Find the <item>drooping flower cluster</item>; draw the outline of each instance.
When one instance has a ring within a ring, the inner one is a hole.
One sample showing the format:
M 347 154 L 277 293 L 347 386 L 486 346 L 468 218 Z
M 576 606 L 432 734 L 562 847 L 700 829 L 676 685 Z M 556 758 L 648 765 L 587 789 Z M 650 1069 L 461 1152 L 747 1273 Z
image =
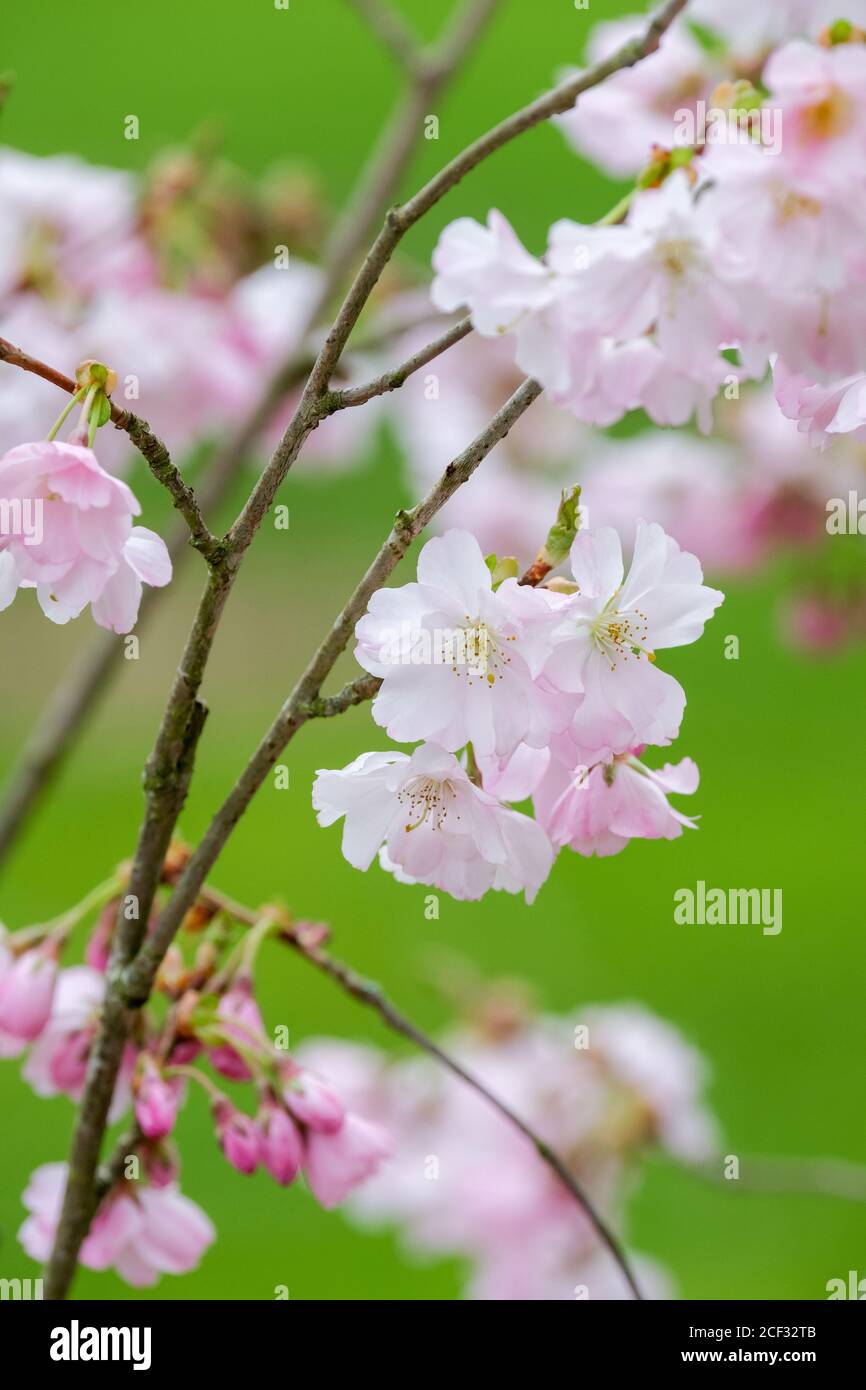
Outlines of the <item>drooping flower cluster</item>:
M 112 1268 L 132 1286 L 152 1285 L 162 1273 L 181 1274 L 194 1268 L 217 1234 L 208 1216 L 178 1188 L 180 1161 L 175 1136 L 191 1082 L 207 1092 L 217 1142 L 230 1166 L 246 1175 L 261 1167 L 282 1187 L 293 1183 L 302 1173 L 313 1196 L 325 1210 L 338 1206 L 357 1185 L 367 1180 L 393 1148 L 389 1132 L 356 1112 L 327 1078 L 297 1060 L 267 1032 L 255 996 L 254 961 L 262 942 L 282 929 L 289 919 L 273 910 L 239 936 L 233 912 L 205 897 L 197 904 L 180 945 L 173 945 L 160 970 L 153 1003 L 143 1011 L 133 1039 L 126 1046 L 108 1119 L 114 1122 L 132 1108 L 138 1137 L 129 1142 L 124 1165 L 101 1202 L 81 1251 L 81 1264 L 93 1270 Z M 21 934 L 0 934 L 0 1058 L 27 1053 L 22 1074 L 38 1096 L 80 1099 L 105 993 L 105 976 L 126 870 L 53 925 Z M 52 1251 L 66 1183 L 66 1164 L 49 1162 L 34 1173 L 22 1199 L 30 1214 L 18 1234 L 28 1255 L 44 1262 Z M 92 910 L 94 898 L 104 903 L 93 928 L 84 964 L 58 967 L 71 931 Z M 214 1081 L 214 1075 L 242 1085 L 254 1099 L 254 1114 L 244 1110 Z M 165 864 L 165 882 L 173 882 L 189 851 L 176 845 Z M 319 941 L 323 929 L 307 926 Z
M 425 1059 L 394 1062 L 372 1048 L 323 1040 L 306 1046 L 302 1059 L 309 1065 L 328 1070 L 360 1113 L 391 1129 L 396 1138 L 395 1153 L 376 1178 L 350 1200 L 349 1211 L 361 1224 L 396 1224 L 411 1251 L 466 1257 L 472 1266 L 467 1296 L 485 1300 L 605 1300 L 631 1297 L 624 1279 L 586 1217 L 527 1140 L 482 1097 Z M 563 1158 L 593 1203 L 616 1226 L 621 1221 L 623 1204 L 641 1159 L 653 1148 L 685 1163 L 709 1159 L 715 1148 L 715 1126 L 701 1096 L 706 1072 L 701 1058 L 672 1027 L 638 1005 L 592 1007 L 568 1017 L 536 1016 L 506 991 L 492 992 L 474 1005 L 472 1023 L 444 1037 L 441 1044 L 500 1099 L 511 1106 Z M 671 1297 L 669 1278 L 652 1261 L 630 1257 L 644 1297 Z
M 654 524 L 638 523 L 631 570 L 625 578 L 619 535 L 610 528 L 577 534 L 569 554 L 573 579 L 556 590 L 496 578 L 472 535 L 454 530 L 427 543 L 418 559 L 418 582 L 376 592 L 357 628 L 356 659 L 382 682 L 372 707 L 373 718 L 396 740 L 425 740 L 413 753 L 366 753 L 342 770 L 318 772 L 312 800 L 322 826 L 344 817 L 343 852 L 351 864 L 365 871 L 375 857 L 402 882 L 423 882 L 463 899 L 478 899 L 490 888 L 523 893 L 533 901 L 553 862 L 554 848 L 567 844 L 584 854 L 617 852 L 631 837 L 672 838 L 693 823 L 667 805 L 666 791 L 694 792 L 698 773 L 691 761 L 654 775 L 637 759 L 645 744 L 668 746 L 678 734 L 686 699 L 680 684 L 657 666 L 657 651 L 694 642 L 724 596 L 703 585 L 700 564 Z M 535 796 L 536 821 L 503 804 Z

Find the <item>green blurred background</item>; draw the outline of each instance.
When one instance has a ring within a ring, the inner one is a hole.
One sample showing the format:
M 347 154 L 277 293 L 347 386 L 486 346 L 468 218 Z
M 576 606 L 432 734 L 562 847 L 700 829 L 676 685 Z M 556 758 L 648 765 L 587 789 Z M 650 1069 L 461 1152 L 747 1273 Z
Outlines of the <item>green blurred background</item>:
M 772 619 L 779 574 L 757 584 L 726 585 L 729 598 L 702 642 L 668 662 L 690 694 L 680 745 L 701 764 L 700 831 L 671 844 L 635 843 L 618 859 L 590 862 L 564 852 L 533 909 L 501 893 L 473 906 L 443 899 L 439 922 L 424 920 L 423 890 L 399 887 L 377 869 L 361 876 L 341 860 L 338 833 L 318 830 L 310 806 L 311 776 L 384 742 L 365 709 L 307 728 L 290 749 L 291 789 L 266 786 L 232 840 L 213 879 L 226 893 L 256 903 L 279 894 L 299 912 L 334 923 L 337 952 L 384 983 L 394 998 L 432 1030 L 449 1012 L 430 984 L 431 949 L 457 949 L 487 975 L 525 975 L 547 1007 L 564 1012 L 586 1002 L 637 999 L 678 1025 L 712 1063 L 711 1101 L 723 1125 L 726 1152 L 840 1156 L 866 1162 L 862 1082 L 862 927 L 863 653 L 809 664 L 780 645 Z M 254 173 L 287 156 L 305 155 L 321 170 L 334 203 L 346 192 L 398 88 L 394 66 L 342 0 L 292 0 L 286 12 L 266 0 L 151 0 L 146 7 L 76 7 L 53 1 L 7 11 L 0 63 L 17 72 L 16 90 L 3 119 L 3 141 L 38 154 L 75 151 L 97 162 L 139 168 L 212 116 L 222 125 L 227 155 Z M 194 842 L 225 792 L 406 495 L 395 447 L 384 435 L 363 468 L 334 480 L 292 474 L 282 494 L 292 511 L 289 538 L 267 528 L 249 556 L 219 637 L 204 691 L 212 709 L 182 830 Z M 339 1214 L 325 1215 L 299 1186 L 283 1193 L 267 1177 L 241 1178 L 218 1155 L 202 1097 L 194 1095 L 181 1119 L 185 1190 L 211 1213 L 220 1235 L 197 1273 L 133 1293 L 113 1276 L 81 1272 L 75 1290 L 85 1297 L 268 1299 L 281 1283 L 298 1299 L 454 1299 L 462 1286 L 460 1263 L 407 1261 L 394 1237 L 355 1232 Z M 2 917 L 11 928 L 49 917 L 77 899 L 131 850 L 141 810 L 139 775 L 201 580 L 188 570 L 143 636 L 141 661 L 128 663 L 16 854 L 3 886 Z M 864 1267 L 866 1208 L 830 1199 L 716 1191 L 665 1162 L 652 1162 L 630 1208 L 628 1240 L 668 1266 L 687 1298 L 823 1298 L 827 1280 Z M 608 0 L 579 11 L 570 0 L 504 0 L 489 35 L 455 88 L 437 104 L 441 139 L 423 143 L 407 191 L 477 133 L 542 90 L 562 65 L 579 61 L 589 24 L 630 8 Z M 486 163 L 413 233 L 406 250 L 424 263 L 444 222 L 500 205 L 534 250 L 556 217 L 595 218 L 617 190 L 574 158 L 555 131 L 542 127 Z M 72 1116 L 68 1100 L 38 1101 L 8 1063 L 0 1071 L 0 1273 L 35 1273 L 15 1242 L 22 1190 L 33 1167 L 66 1152 Z M 0 760 L 7 768 L 36 711 L 89 632 L 89 618 L 57 630 L 24 597 L 2 618 Z M 293 1041 L 321 1032 L 393 1045 L 376 1022 L 298 960 L 274 949 L 260 959 L 268 1023 L 288 1023 Z M 672 922 L 672 892 L 703 877 L 709 885 L 782 887 L 785 929 L 773 939 L 754 927 L 677 927 Z M 450 6 L 407 0 L 401 6 L 423 33 L 435 32 Z M 150 525 L 163 522 L 164 502 L 139 471 L 134 478 Z M 140 117 L 140 142 L 122 138 L 128 113 Z M 740 636 L 740 660 L 723 659 L 725 635 Z

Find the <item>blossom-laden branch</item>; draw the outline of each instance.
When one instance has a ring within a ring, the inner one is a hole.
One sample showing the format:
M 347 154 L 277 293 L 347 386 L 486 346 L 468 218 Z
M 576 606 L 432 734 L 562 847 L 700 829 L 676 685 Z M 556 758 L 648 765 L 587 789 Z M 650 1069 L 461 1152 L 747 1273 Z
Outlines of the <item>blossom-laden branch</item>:
M 394 196 L 414 154 L 424 118 L 431 102 L 443 92 L 470 55 L 497 0 L 470 0 L 438 42 L 419 51 L 407 73 L 407 87 L 333 229 L 324 251 L 322 283 L 298 330 L 298 344 L 280 364 L 245 417 L 217 451 L 200 486 L 200 510 L 206 515 L 215 513 L 224 500 L 240 468 L 290 393 L 303 384 L 315 360 L 307 339 L 344 282 L 358 254 L 367 243 L 390 198 Z M 117 667 L 117 640 L 99 632 L 71 675 L 63 680 L 31 736 L 0 807 L 0 865 L 12 847 L 30 814 L 63 763 Z M 189 553 L 187 525 L 183 525 L 169 538 L 168 549 L 176 572 Z M 69 378 L 49 367 L 36 373 L 65 390 L 75 389 Z M 148 588 L 143 595 L 138 631 L 158 601 L 158 592 Z M 152 436 L 154 457 L 160 458 L 161 442 Z M 8 356 L 4 359 L 22 367 L 24 363 Z M 36 361 L 19 353 L 29 363 Z
M 572 105 L 582 92 L 657 49 L 663 33 L 684 7 L 686 0 L 668 0 L 639 40 L 520 111 L 468 147 L 406 203 L 391 212 L 356 277 L 321 348 L 289 426 L 227 537 L 224 555 L 211 569 L 145 771 L 145 812 L 131 871 L 130 896 L 137 905 L 138 916 L 118 918 L 101 1023 L 90 1060 L 71 1150 L 69 1173 L 55 1246 L 46 1271 L 46 1297 L 64 1297 L 95 1207 L 94 1181 L 112 1093 L 129 1027 L 128 1008 L 143 1003 L 167 946 L 229 836 L 281 750 L 304 721 L 302 706 L 319 696 L 321 684 L 345 646 L 359 613 L 430 519 L 540 393 L 540 385 L 527 380 L 484 433 L 447 470 L 437 486 L 412 513 L 399 513 L 395 528 L 322 645 L 210 827 L 147 944 L 143 944 L 164 858 L 183 803 L 202 717 L 198 694 L 220 619 L 242 559 L 306 439 L 327 414 L 327 389 L 349 338 L 388 261 L 405 233 L 474 167 L 518 135 Z
M 383 585 L 416 538 L 542 392 L 537 383 L 529 380 L 519 388 L 486 428 L 461 455 L 450 464 L 432 490 L 411 510 L 398 513 L 394 526 L 255 751 L 220 810 L 216 813 L 153 931 L 125 973 L 122 984 L 130 1007 L 145 1002 L 164 954 L 238 822 L 280 754 L 304 723 L 319 712 L 320 688 L 346 646 L 372 595 Z M 330 712 L 341 712 L 374 692 L 373 683 L 361 680 L 334 697 Z

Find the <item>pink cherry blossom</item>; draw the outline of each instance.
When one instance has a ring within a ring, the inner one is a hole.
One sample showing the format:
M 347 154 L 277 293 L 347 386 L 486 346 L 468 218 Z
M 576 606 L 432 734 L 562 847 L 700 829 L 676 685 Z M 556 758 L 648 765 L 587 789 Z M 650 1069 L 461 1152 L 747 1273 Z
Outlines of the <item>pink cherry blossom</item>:
M 172 575 L 172 564 L 166 545 L 158 535 L 144 527 L 134 526 L 124 545 L 117 570 L 107 581 L 100 595 L 92 604 L 91 610 L 95 621 L 100 625 L 120 634 L 128 633 L 136 624 L 144 583 L 152 587 L 163 587 L 170 582 Z
M 533 820 L 509 809 L 473 783 L 454 755 L 430 743 L 417 748 L 410 757 L 400 752 L 364 754 L 341 771 L 320 770 L 313 788 L 313 803 L 320 824 L 326 826 L 345 816 L 342 847 L 345 858 L 356 868 L 366 870 L 381 847 L 383 867 L 400 870 L 404 880 L 420 882 L 442 889 L 458 899 L 478 899 L 491 888 L 523 893 L 531 904 L 552 865 L 553 851 L 545 834 Z
M 837 436 L 847 434 L 862 442 L 866 440 L 866 373 L 860 373 L 826 384 L 812 382 L 807 378 L 792 374 L 781 360 L 776 362 L 774 370 L 774 382 L 776 398 L 784 414 L 789 418 L 797 421 L 798 430 L 808 436 L 809 443 L 823 451 L 833 444 Z
M 12 960 L 0 976 L 0 1034 L 20 1040 L 22 1046 L 34 1041 L 43 1031 L 50 1017 L 57 976 L 57 948 L 50 942 L 25 951 Z
M 215 1229 L 206 1214 L 173 1184 L 159 1187 L 130 1183 L 104 1200 L 81 1247 L 79 1259 L 86 1268 L 101 1270 L 113 1267 L 126 1282 L 137 1288 L 155 1284 L 162 1273 L 180 1274 L 192 1271 L 215 1238 Z M 17 1234 L 28 1256 L 44 1263 L 51 1253 L 66 1183 L 66 1163 L 45 1164 L 33 1173 L 22 1199 L 30 1214 Z
M 304 1171 L 311 1190 L 320 1205 L 329 1210 L 341 1204 L 353 1189 L 368 1179 L 392 1152 L 392 1142 L 385 1130 L 349 1112 L 338 1131 L 331 1133 L 310 1129 L 305 1140 Z
M 670 149 L 674 142 L 674 116 L 677 111 L 693 108 L 696 98 L 709 93 L 720 67 L 683 24 L 674 24 L 664 37 L 658 50 L 636 66 L 620 71 L 603 83 L 583 94 L 572 109 L 554 120 L 577 151 L 613 176 L 633 175 L 650 163 L 654 144 Z M 587 61 L 593 63 L 609 57 L 625 43 L 644 32 L 646 17 L 636 15 L 594 25 L 587 46 Z
M 94 1039 L 105 989 L 105 975 L 89 966 L 74 966 L 59 973 L 50 1016 L 44 1029 L 35 1042 L 23 1069 L 23 1075 L 38 1096 L 45 1097 L 63 1094 L 77 1102 L 82 1094 L 91 1045 Z M 130 1103 L 130 1083 L 135 1064 L 135 1050 L 130 1044 L 125 1051 L 110 1111 L 110 1120 L 117 1120 Z
M 19 445 L 0 458 L 0 495 L 12 502 L 34 509 L 29 528 L 0 537 L 0 551 L 12 558 L 20 586 L 35 588 L 42 609 L 53 622 L 66 623 L 91 602 L 97 622 L 127 632 L 136 619 L 142 577 L 151 583 L 166 584 L 172 571 L 163 542 L 151 532 L 131 524 L 140 507 L 127 485 L 102 469 L 91 449 L 79 445 L 53 441 Z
M 321 1133 L 335 1133 L 343 1124 L 345 1117 L 345 1107 L 332 1089 L 313 1072 L 292 1068 L 287 1076 L 283 1092 L 283 1098 L 287 1107 L 295 1118 L 309 1128 Z
M 426 543 L 418 559 L 418 582 L 395 589 L 379 589 L 356 628 L 356 658 L 365 669 L 384 679 L 372 708 L 373 717 L 394 739 L 408 741 L 427 739 L 453 752 L 471 741 L 479 754 L 508 754 L 521 740 L 543 747 L 555 727 L 563 728 L 568 714 L 535 679 L 552 649 L 551 633 L 556 621 L 557 600 L 553 596 L 507 580 L 494 592 L 491 573 L 472 534 L 451 531 Z
M 451 312 L 466 304 L 472 304 L 475 324 L 479 332 L 492 336 L 514 326 L 529 309 L 540 309 L 550 303 L 555 291 L 554 279 L 549 270 L 525 249 L 506 218 L 496 210 L 491 210 L 486 229 L 471 218 L 460 218 L 446 229 L 433 256 L 433 265 L 437 275 L 432 288 L 433 304 L 443 312 Z
M 866 51 L 861 43 L 840 44 L 827 47 L 796 39 L 777 49 L 770 57 L 762 75 L 762 81 L 783 111 L 786 148 L 797 161 L 813 167 L 820 161 L 824 170 L 834 172 L 837 160 L 850 158 L 852 171 L 856 171 L 866 130 Z
M 567 845 L 582 855 L 609 856 L 620 852 L 632 838 L 673 839 L 681 835 L 683 827 L 696 828 L 695 822 L 672 807 L 667 800 L 668 793 L 691 794 L 698 788 L 698 767 L 688 758 L 675 765 L 667 764 L 658 771 L 647 768 L 636 756 L 622 755 L 611 762 L 570 770 L 553 758 L 532 796 L 536 814 L 555 846 Z
M 572 746 L 570 766 L 600 762 L 642 743 L 665 745 L 677 736 L 686 698 L 678 682 L 655 664 L 657 649 L 686 645 L 696 640 L 724 596 L 703 585 L 701 567 L 695 556 L 683 551 L 657 524 L 638 523 L 630 573 L 625 578 L 620 537 L 611 527 L 578 533 L 571 550 L 571 567 L 578 589 L 562 611 L 556 649 L 544 672 L 558 688 L 581 695 L 568 732 Z
M 0 150 L 0 295 L 6 296 L 27 280 L 41 282 L 72 299 L 103 285 L 135 260 L 134 245 L 135 187 L 128 173 L 92 165 L 72 156 L 37 158 L 14 149 Z

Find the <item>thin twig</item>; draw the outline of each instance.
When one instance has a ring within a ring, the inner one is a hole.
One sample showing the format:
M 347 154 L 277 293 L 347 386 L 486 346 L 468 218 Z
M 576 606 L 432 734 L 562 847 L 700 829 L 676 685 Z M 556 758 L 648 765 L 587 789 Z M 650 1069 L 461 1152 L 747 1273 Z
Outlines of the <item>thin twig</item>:
M 329 393 L 328 399 L 334 410 L 360 406 L 374 398 L 401 388 L 408 378 L 468 336 L 473 327 L 471 319 L 467 317 L 453 325 L 435 339 L 398 366 L 359 386 Z
M 478 1094 L 529 1140 L 541 1159 L 552 1171 L 588 1217 L 596 1232 L 616 1261 L 636 1299 L 641 1300 L 640 1291 L 621 1246 L 565 1162 L 549 1144 L 507 1104 L 393 1004 L 380 985 L 363 977 L 324 949 L 317 931 L 312 933 L 300 926 L 288 925 L 279 932 L 277 938 L 287 943 L 355 1000 L 375 1011 L 388 1028 L 409 1040 Z M 211 907 L 224 911 L 244 925 L 254 927 L 261 917 L 261 910 L 254 911 L 224 896 L 209 886 L 204 886 L 201 897 Z
M 411 72 L 422 50 L 422 46 L 400 14 L 382 0 L 350 0 L 350 4 L 362 17 L 370 28 L 406 71 Z
M 741 1157 L 736 1178 L 726 1177 L 722 1160 L 698 1165 L 684 1164 L 685 1171 L 695 1174 L 714 1187 L 749 1192 L 828 1196 L 859 1203 L 866 1202 L 866 1168 L 853 1162 L 832 1158 L 804 1158 L 785 1156 L 762 1156 Z
M 507 1104 L 415 1024 L 392 1003 L 378 984 L 364 979 L 343 963 L 333 958 L 319 946 L 305 943 L 302 932 L 291 930 L 282 934 L 295 949 L 360 1003 L 374 1010 L 389 1028 L 412 1042 L 472 1089 L 491 1105 L 533 1145 L 539 1157 L 551 1170 L 575 1200 L 616 1262 L 636 1300 L 643 1298 L 620 1242 L 600 1215 L 564 1160 Z

